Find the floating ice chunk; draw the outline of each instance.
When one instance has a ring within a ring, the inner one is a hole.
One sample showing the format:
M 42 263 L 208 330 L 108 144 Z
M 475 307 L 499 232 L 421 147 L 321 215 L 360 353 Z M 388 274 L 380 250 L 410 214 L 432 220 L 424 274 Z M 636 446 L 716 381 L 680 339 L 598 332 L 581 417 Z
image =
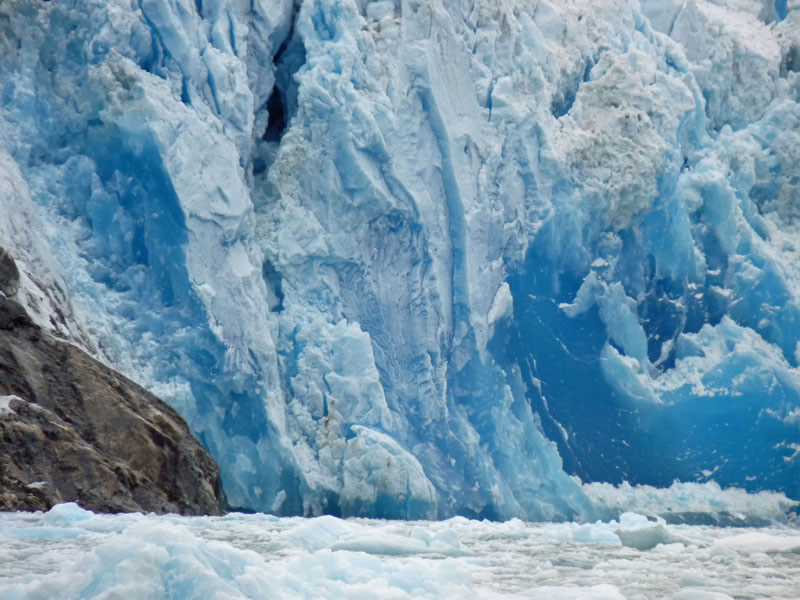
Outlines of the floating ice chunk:
M 631 512 L 624 512 L 619 519 L 619 524 L 621 529 L 634 529 L 648 527 L 654 524 L 646 516 Z
M 606 523 L 598 522 L 594 524 L 575 525 L 572 533 L 572 537 L 576 542 L 589 543 L 596 543 L 619 544 L 621 539 L 614 531 L 613 527 Z
M 620 591 L 617 587 L 607 584 L 600 584 L 591 586 L 542 586 L 529 590 L 522 595 L 521 598 L 540 600 L 625 600 L 625 596 Z
M 322 516 L 306 520 L 286 533 L 279 541 L 280 545 L 289 548 L 301 548 L 313 551 L 330 548 L 339 540 L 353 533 L 354 529 L 347 521 L 330 516 Z
M 717 547 L 735 550 L 744 553 L 754 553 L 758 552 L 767 554 L 774 553 L 789 553 L 800 554 L 800 535 L 796 535 L 787 530 L 786 535 L 775 535 L 758 532 L 752 532 L 723 538 L 714 543 Z
M 89 520 L 95 515 L 91 512 L 82 508 L 76 503 L 62 503 L 54 506 L 44 514 L 43 521 L 49 524 L 63 526 L 67 526 Z
M 733 598 L 725 593 L 694 589 L 693 589 L 691 590 L 684 590 L 675 594 L 671 598 L 671 600 L 733 600 Z
M 621 541 L 623 545 L 644 551 L 654 548 L 660 544 L 669 544 L 679 542 L 680 539 L 667 530 L 664 520 L 659 518 L 655 523 L 649 520 L 645 516 L 627 512 L 620 515 L 620 526 L 615 532 Z
M 670 544 L 678 541 L 666 528 L 663 524 L 654 524 L 650 526 L 631 529 L 617 529 L 616 533 L 623 545 L 643 551 L 650 550 L 660 544 Z
M 430 534 L 419 526 L 404 535 L 384 531 L 377 535 L 372 532 L 366 532 L 359 535 L 350 535 L 334 543 L 330 547 L 334 550 L 346 550 L 379 555 L 394 556 L 434 554 L 444 556 L 462 556 L 469 553 L 462 546 L 456 534 L 446 530 Z

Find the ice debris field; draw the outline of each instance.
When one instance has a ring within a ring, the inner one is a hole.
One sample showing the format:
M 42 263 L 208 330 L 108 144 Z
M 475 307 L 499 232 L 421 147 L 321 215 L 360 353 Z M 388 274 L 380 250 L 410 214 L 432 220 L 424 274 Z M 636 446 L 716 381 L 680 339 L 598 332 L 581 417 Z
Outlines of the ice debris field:
M 390 521 L 321 517 L 309 519 L 237 514 L 220 517 L 194 517 L 127 515 L 97 515 L 65 503 L 45 513 L 0 513 L 0 595 L 4 600 L 65 599 L 81 598 L 154 600 L 175 599 L 219 600 L 250 599 L 421 599 L 660 600 L 796 599 L 800 585 L 800 529 L 781 526 L 748 528 L 672 525 L 633 513 L 623 513 L 618 520 L 591 524 L 469 521 L 461 516 L 438 522 Z

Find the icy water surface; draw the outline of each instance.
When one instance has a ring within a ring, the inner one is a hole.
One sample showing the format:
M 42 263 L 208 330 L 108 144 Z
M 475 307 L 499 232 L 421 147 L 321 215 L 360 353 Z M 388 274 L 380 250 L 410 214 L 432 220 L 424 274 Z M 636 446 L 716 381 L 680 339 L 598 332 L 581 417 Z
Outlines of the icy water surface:
M 789 526 L 750 528 L 670 525 L 627 512 L 617 521 L 589 525 L 527 523 L 516 520 L 504 523 L 477 522 L 459 518 L 441 522 L 395 522 L 371 520 L 341 520 L 331 517 L 310 519 L 234 514 L 222 518 L 127 515 L 95 515 L 69 503 L 45 513 L 0 513 L 0 598 L 122 598 L 149 599 L 318 598 L 403 599 L 408 598 L 677 599 L 718 600 L 728 598 L 798 599 L 800 592 L 800 529 Z

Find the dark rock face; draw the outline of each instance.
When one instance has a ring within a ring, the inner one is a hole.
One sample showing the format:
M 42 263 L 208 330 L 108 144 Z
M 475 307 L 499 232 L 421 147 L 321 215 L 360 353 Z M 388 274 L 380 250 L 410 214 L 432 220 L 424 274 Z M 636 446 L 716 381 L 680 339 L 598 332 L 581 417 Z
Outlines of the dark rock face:
M 13 296 L 17 292 L 19 281 L 19 272 L 13 258 L 2 248 L 0 248 L 0 291 L 9 297 Z
M 19 304 L 0 293 L 0 510 L 46 510 L 58 502 L 75 501 L 90 510 L 101 512 L 173 512 L 190 515 L 222 513 L 224 504 L 218 468 L 211 456 L 190 433 L 185 422 L 172 408 L 128 379 L 95 360 L 76 347 L 56 339 L 37 327 Z M 0 250 L 0 283 L 14 278 L 4 278 L 6 254 Z

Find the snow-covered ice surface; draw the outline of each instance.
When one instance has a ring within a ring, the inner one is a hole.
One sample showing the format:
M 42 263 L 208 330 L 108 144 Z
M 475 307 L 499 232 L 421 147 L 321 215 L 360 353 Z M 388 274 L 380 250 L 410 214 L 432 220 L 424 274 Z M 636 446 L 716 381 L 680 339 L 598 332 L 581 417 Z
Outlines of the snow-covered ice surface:
M 435 522 L 406 522 L 356 519 L 342 520 L 328 516 L 310 519 L 237 514 L 219 517 L 95 515 L 67 503 L 44 513 L 0 513 L 0 595 L 4 600 L 122 598 L 171 600 L 296 599 L 482 599 L 519 598 L 550 600 L 712 600 L 747 599 L 796 600 L 800 582 L 800 529 L 791 527 L 721 528 L 657 523 L 635 513 L 625 513 L 616 521 L 580 525 L 527 523 L 516 519 L 502 524 L 458 518 Z
M 232 505 L 284 515 L 319 514 L 426 519 L 454 516 L 541 519 L 594 518 L 599 509 L 575 480 L 668 486 L 675 480 L 800 494 L 800 6 L 797 0 L 387 0 L 86 0 L 79 2 L 1 1 L 0 12 L 0 243 L 18 261 L 23 280 L 18 297 L 40 321 L 140 382 L 177 408 L 219 463 Z

